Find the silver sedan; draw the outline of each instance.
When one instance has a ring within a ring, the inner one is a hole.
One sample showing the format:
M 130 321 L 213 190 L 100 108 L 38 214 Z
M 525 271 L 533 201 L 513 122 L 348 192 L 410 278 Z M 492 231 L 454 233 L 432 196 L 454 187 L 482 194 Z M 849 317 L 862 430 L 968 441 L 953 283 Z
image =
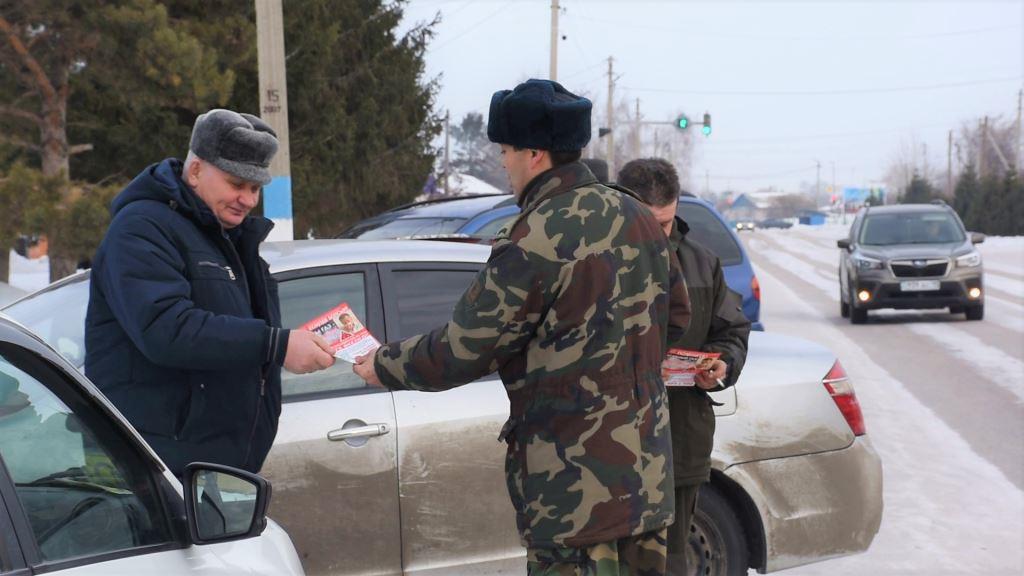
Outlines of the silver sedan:
M 279 433 L 262 473 L 274 483 L 273 517 L 289 531 L 308 574 L 406 574 L 427 575 L 524 573 L 525 561 L 503 479 L 504 446 L 496 439 L 508 413 L 508 401 L 497 374 L 444 393 L 390 392 L 367 388 L 344 361 L 316 375 L 285 375 Z M 748 567 L 767 572 L 867 550 L 878 529 L 882 512 L 882 465 L 868 438 L 853 387 L 835 356 L 820 345 L 790 337 L 757 332 L 751 334 L 749 356 L 738 386 L 715 394 L 718 418 L 711 484 L 702 490 L 690 548 L 696 574 L 745 574 Z M 392 341 L 428 331 L 449 319 L 453 305 L 490 254 L 485 246 L 425 241 L 332 241 L 269 242 L 262 251 L 279 282 L 284 325 L 297 326 L 345 301 L 381 341 Z M 83 321 L 89 292 L 85 272 L 12 304 L 4 312 L 28 325 L 79 367 L 84 363 Z

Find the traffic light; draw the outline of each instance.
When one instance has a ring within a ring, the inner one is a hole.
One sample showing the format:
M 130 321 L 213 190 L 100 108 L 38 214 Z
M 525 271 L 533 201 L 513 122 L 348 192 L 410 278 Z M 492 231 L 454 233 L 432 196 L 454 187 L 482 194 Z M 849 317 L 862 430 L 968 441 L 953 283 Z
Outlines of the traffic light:
M 710 135 L 712 131 L 711 124 L 711 117 L 709 113 L 705 113 L 703 119 L 702 133 L 706 136 Z
M 677 127 L 681 129 L 686 129 L 689 124 L 689 119 L 685 116 L 680 116 L 676 122 Z

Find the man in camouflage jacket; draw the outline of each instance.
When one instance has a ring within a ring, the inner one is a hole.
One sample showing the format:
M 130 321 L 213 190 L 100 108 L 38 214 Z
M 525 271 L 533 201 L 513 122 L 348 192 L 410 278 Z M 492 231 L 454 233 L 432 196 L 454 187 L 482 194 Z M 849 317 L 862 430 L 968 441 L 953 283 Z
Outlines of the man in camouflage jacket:
M 665 531 L 673 519 L 672 468 L 666 397 L 660 370 L 669 334 L 681 336 L 689 318 L 689 303 L 678 267 L 671 267 L 668 241 L 645 206 L 634 196 L 600 185 L 578 158 L 590 135 L 590 102 L 547 80 L 531 80 L 510 91 L 497 92 L 491 102 L 488 137 L 502 145 L 502 158 L 522 213 L 496 240 L 488 261 L 456 306 L 451 321 L 433 332 L 381 347 L 373 357 L 359 360 L 355 371 L 372 383 L 378 380 L 387 388 L 432 391 L 450 389 L 498 370 L 510 400 L 510 416 L 499 437 L 507 442 L 506 478 L 520 533 L 528 552 L 528 574 L 664 574 Z
M 700 485 L 709 480 L 715 423 L 712 401 L 706 392 L 734 384 L 745 362 L 750 323 L 742 313 L 740 296 L 726 286 L 720 260 L 715 254 L 688 236 L 689 226 L 676 214 L 680 189 L 677 173 L 671 164 L 659 157 L 629 161 L 619 172 L 618 183 L 635 192 L 647 203 L 666 234 L 684 272 L 692 313 L 688 329 L 682 337 L 670 340 L 670 347 L 721 353 L 710 372 L 696 375 L 696 386 L 689 388 L 668 389 L 673 453 L 676 509 L 676 520 L 668 533 L 668 573 L 673 576 L 690 575 L 694 567 L 687 567 L 685 551 Z

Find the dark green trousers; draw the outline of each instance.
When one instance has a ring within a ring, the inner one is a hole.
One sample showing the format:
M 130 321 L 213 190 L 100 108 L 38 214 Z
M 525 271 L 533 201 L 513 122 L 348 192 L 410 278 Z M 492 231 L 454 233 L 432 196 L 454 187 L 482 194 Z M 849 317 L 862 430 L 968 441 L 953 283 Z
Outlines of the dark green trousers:
M 687 542 L 691 532 L 691 527 L 695 511 L 700 484 L 689 484 L 675 487 L 675 495 L 676 507 L 675 522 L 669 527 L 667 537 L 667 576 L 690 576 L 692 568 L 688 566 L 686 556 Z

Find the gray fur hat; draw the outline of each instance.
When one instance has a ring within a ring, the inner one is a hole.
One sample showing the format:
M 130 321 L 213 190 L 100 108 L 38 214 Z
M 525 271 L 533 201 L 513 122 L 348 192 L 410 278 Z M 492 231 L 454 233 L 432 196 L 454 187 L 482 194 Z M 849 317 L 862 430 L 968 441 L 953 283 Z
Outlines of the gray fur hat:
M 256 116 L 223 109 L 213 109 L 201 115 L 196 119 L 191 136 L 189 148 L 196 156 L 226 172 L 248 181 L 267 185 L 272 179 L 269 169 L 271 160 L 278 150 L 278 141 L 275 133 L 270 126 Z

